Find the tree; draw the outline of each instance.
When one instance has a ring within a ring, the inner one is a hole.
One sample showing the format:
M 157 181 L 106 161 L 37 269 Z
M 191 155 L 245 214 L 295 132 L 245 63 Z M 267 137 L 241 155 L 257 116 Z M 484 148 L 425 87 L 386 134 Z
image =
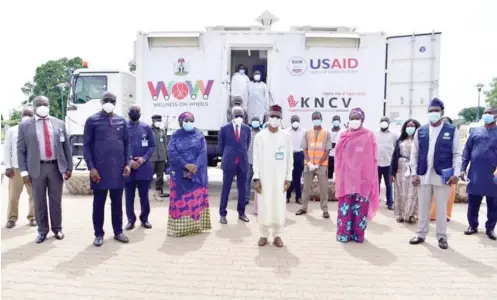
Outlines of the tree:
M 57 60 L 51 60 L 37 67 L 33 80 L 25 83 L 21 90 L 28 98 L 28 100 L 22 104 L 31 103 L 34 98 L 39 95 L 43 95 L 50 99 L 50 111 L 51 115 L 61 118 L 65 109 L 65 104 L 67 100 L 67 92 L 61 89 L 61 84 L 67 84 L 70 80 L 71 73 L 73 69 L 81 68 L 82 64 L 82 59 L 78 57 L 71 58 L 69 59 L 65 57 Z
M 477 115 L 481 118 L 485 109 L 484 107 L 469 107 L 461 110 L 458 114 L 465 122 L 469 123 L 474 122 L 478 122 Z M 477 113 L 478 111 L 478 115 Z
M 490 88 L 489 90 L 485 90 L 484 93 L 486 97 L 486 101 L 489 106 L 497 107 L 497 77 L 494 77 L 491 83 L 489 84 Z

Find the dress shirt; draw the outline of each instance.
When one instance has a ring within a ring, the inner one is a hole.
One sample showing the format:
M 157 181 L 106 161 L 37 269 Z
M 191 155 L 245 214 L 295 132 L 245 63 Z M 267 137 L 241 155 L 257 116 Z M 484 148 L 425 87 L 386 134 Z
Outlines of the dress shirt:
M 19 126 L 18 125 L 11 127 L 6 131 L 4 145 L 4 156 L 3 160 L 5 169 L 18 168 L 17 152 L 17 148 L 18 130 Z
M 288 131 L 290 134 L 292 138 L 293 151 L 295 152 L 299 152 L 303 151 L 302 144 L 303 141 L 306 133 L 306 130 L 300 127 L 296 130 L 292 128 L 289 128 Z

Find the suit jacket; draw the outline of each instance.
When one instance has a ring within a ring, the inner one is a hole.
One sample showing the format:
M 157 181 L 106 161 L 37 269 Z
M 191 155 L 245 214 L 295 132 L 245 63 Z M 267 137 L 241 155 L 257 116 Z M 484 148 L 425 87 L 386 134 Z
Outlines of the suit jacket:
M 222 158 L 221 169 L 227 171 L 232 171 L 236 169 L 235 161 L 238 157 L 241 170 L 244 172 L 248 171 L 248 151 L 251 139 L 251 132 L 250 127 L 244 124 L 240 125 L 240 137 L 239 141 L 236 141 L 235 131 L 233 123 L 231 121 L 220 128 L 218 139 L 218 144 L 219 152 L 222 153 Z
M 39 143 L 36 130 L 36 120 L 34 117 L 19 124 L 19 130 L 18 134 L 17 147 L 19 170 L 22 176 L 26 171 L 32 179 L 40 176 L 40 160 Z M 67 134 L 65 124 L 62 120 L 52 117 L 49 118 L 52 123 L 54 137 L 55 149 L 54 157 L 57 161 L 58 168 L 61 174 L 73 169 L 73 164 L 71 146 Z

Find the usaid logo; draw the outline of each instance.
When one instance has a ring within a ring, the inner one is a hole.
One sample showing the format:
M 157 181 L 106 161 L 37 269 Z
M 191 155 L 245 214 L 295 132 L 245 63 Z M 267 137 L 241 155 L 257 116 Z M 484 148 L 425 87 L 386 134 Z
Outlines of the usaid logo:
M 305 73 L 307 67 L 307 63 L 305 59 L 302 57 L 291 57 L 288 62 L 288 71 L 293 75 L 299 76 Z

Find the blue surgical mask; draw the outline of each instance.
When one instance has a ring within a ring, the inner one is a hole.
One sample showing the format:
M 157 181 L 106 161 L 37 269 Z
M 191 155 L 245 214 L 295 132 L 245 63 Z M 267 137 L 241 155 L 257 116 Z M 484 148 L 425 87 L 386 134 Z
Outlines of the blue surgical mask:
M 334 123 L 332 123 L 334 127 L 339 127 L 340 123 L 340 121 L 336 120 L 334 121 L 332 122 Z
M 320 119 L 316 119 L 312 120 L 313 125 L 316 126 L 320 126 L 322 122 L 322 120 Z
M 489 124 L 495 121 L 495 116 L 491 114 L 485 113 L 487 114 L 483 114 L 482 119 L 485 124 Z
M 406 127 L 405 132 L 410 136 L 411 136 L 415 133 L 416 129 L 415 127 Z
M 260 122 L 258 121 L 252 121 L 251 124 L 253 128 L 259 128 L 260 126 Z
M 189 131 L 193 130 L 194 126 L 194 123 L 192 122 L 183 122 L 182 127 L 185 131 Z
M 437 123 L 441 118 L 441 113 L 439 112 L 429 112 L 428 114 L 428 118 L 431 123 Z

